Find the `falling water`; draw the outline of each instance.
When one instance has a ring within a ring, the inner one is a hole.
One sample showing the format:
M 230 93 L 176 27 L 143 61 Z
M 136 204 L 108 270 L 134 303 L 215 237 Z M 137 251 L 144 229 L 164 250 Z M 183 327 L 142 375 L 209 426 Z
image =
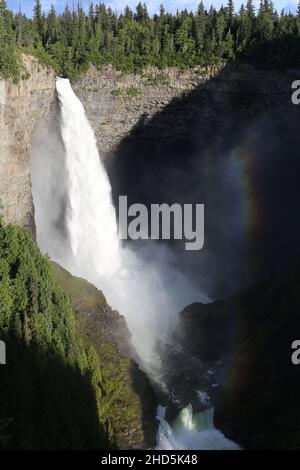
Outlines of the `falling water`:
M 112 203 L 110 182 L 99 155 L 94 134 L 81 103 L 73 91 L 68 79 L 57 79 L 57 91 L 59 103 L 59 124 L 45 131 L 39 131 L 39 136 L 33 144 L 32 165 L 32 181 L 38 244 L 47 253 L 56 261 L 75 275 L 86 278 L 104 291 L 109 303 L 126 317 L 129 328 L 133 336 L 133 343 L 144 362 L 153 365 L 156 361 L 155 349 L 156 339 L 165 337 L 176 323 L 177 313 L 186 305 L 199 298 L 199 293 L 195 291 L 179 273 L 169 268 L 165 253 L 156 245 L 156 252 L 150 254 L 151 263 L 145 263 L 132 251 L 121 246 L 119 239 L 115 211 Z
M 108 177 L 100 161 L 93 131 L 87 119 L 81 102 L 75 95 L 68 80 L 60 78 L 57 82 L 58 96 L 61 104 L 62 136 L 65 149 L 66 163 L 67 210 L 66 215 L 68 234 L 73 259 L 75 263 L 76 270 L 82 274 L 82 270 L 89 272 L 94 271 L 101 275 L 113 275 L 121 268 L 121 260 L 115 212 L 111 199 L 111 190 Z
M 81 103 L 72 90 L 69 80 L 59 78 L 56 85 L 59 103 L 59 121 L 55 118 L 50 126 L 41 127 L 33 142 L 32 159 L 32 184 L 38 242 L 41 249 L 49 254 L 52 258 L 74 274 L 85 278 L 103 290 L 113 308 L 117 308 L 125 316 L 132 335 L 133 343 L 148 372 L 158 371 L 161 366 L 155 352 L 158 339 L 163 340 L 178 321 L 176 314 L 186 305 L 196 300 L 206 300 L 199 292 L 194 290 L 180 274 L 169 267 L 166 253 L 156 246 L 151 263 L 145 263 L 132 251 L 121 246 L 119 241 L 115 210 L 112 203 L 110 183 L 103 164 L 100 159 L 94 134 Z M 167 422 L 161 416 L 160 443 L 162 439 L 162 427 L 167 428 Z M 181 429 L 186 430 L 186 423 Z

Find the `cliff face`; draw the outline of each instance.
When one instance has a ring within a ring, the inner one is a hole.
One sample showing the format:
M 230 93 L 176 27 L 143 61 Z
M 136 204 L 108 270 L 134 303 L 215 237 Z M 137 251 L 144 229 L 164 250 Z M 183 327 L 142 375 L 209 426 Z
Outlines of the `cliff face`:
M 55 84 L 55 72 L 40 65 L 36 59 L 30 56 L 23 56 L 23 78 L 18 85 L 8 82 L 0 81 L 0 200 L 3 206 L 2 212 L 6 221 L 15 223 L 29 228 L 34 232 L 34 215 L 31 192 L 30 169 L 30 154 L 32 133 L 36 125 L 48 115 L 54 100 Z
M 154 203 L 205 204 L 205 244 L 203 250 L 187 252 L 183 243 L 170 241 L 167 246 L 173 251 L 181 270 L 207 294 L 213 299 L 230 295 L 250 283 L 254 283 L 292 265 L 295 255 L 300 256 L 300 251 L 297 239 L 300 235 L 300 222 L 289 214 L 298 212 L 299 194 L 297 176 L 300 170 L 298 150 L 300 144 L 299 123 L 299 108 L 291 103 L 291 84 L 300 74 L 299 70 L 291 70 L 282 72 L 259 70 L 245 64 L 229 64 L 206 79 L 200 72 L 191 89 L 173 91 L 173 98 L 152 116 L 141 116 L 137 123 L 107 159 L 106 164 L 112 184 L 114 202 L 117 208 L 120 195 L 128 195 L 128 206 L 138 202 L 147 205 Z M 143 103 L 143 93 L 150 93 L 145 86 L 138 97 L 126 97 L 126 101 L 139 99 Z M 130 106 L 123 119 L 131 120 Z M 123 97 L 117 96 L 118 103 L 121 110 Z M 91 108 L 87 102 L 86 108 L 88 113 Z M 112 111 L 118 115 L 118 111 L 115 106 Z M 279 213 L 282 221 L 278 225 Z M 167 92 L 170 88 L 162 86 Z
M 186 72 L 181 72 L 175 69 L 168 69 L 162 73 L 151 67 L 143 75 L 125 74 L 106 66 L 101 72 L 91 67 L 87 74 L 73 84 L 74 90 L 82 101 L 96 136 L 102 159 L 112 152 L 131 131 L 141 118 L 149 118 L 162 110 L 174 97 L 179 96 L 208 80 L 217 73 L 217 69 L 213 68 L 208 70 L 198 69 Z M 55 72 L 43 66 L 32 56 L 22 55 L 23 71 L 22 80 L 17 85 L 0 79 L 0 200 L 3 207 L 2 212 L 6 221 L 22 225 L 29 228 L 34 232 L 34 212 L 31 195 L 30 164 L 31 138 L 36 125 L 48 116 L 52 109 L 55 101 Z
M 218 127 L 227 117 L 229 126 L 231 118 L 235 118 L 237 124 L 244 119 L 250 122 L 257 114 L 270 111 L 283 113 L 294 118 L 297 113 L 295 107 L 291 106 L 291 84 L 299 75 L 298 71 L 292 70 L 282 72 L 257 70 L 252 66 L 242 64 L 235 66 L 214 66 L 207 68 L 199 67 L 184 71 L 173 67 L 162 70 L 152 67 L 147 68 L 142 74 L 133 74 L 117 71 L 110 66 L 103 67 L 100 71 L 92 67 L 78 80 L 74 81 L 72 85 L 83 104 L 96 136 L 102 159 L 114 152 L 135 129 L 147 130 L 147 124 L 153 131 L 148 133 L 150 141 L 153 137 L 163 140 L 167 138 L 191 133 L 191 129 L 200 133 L 203 126 L 207 132 L 211 127 L 218 134 Z
M 150 67 L 146 69 L 142 75 L 123 73 L 108 66 L 99 71 L 93 67 L 79 80 L 73 83 L 74 90 L 84 105 L 87 114 L 95 133 L 99 150 L 102 158 L 104 158 L 115 150 L 123 139 L 128 136 L 133 129 L 139 122 L 151 119 L 156 113 L 160 113 L 174 98 L 181 96 L 209 80 L 218 73 L 221 67 L 212 67 L 207 69 L 197 68 L 186 71 L 181 71 L 175 68 L 168 68 L 163 71 Z M 163 130 L 159 127 L 155 130 L 159 133 Z M 180 116 L 174 116 L 175 122 Z M 186 110 L 188 114 L 192 110 Z
M 149 143 L 154 156 L 156 151 L 164 152 L 165 165 L 169 165 L 170 149 L 164 149 L 166 140 L 172 148 L 174 140 L 179 142 L 183 137 L 193 141 L 201 139 L 202 133 L 209 135 L 211 130 L 216 132 L 216 142 L 222 138 L 217 134 L 225 120 L 227 126 L 251 123 L 251 119 L 260 113 L 269 112 L 274 113 L 275 118 L 283 114 L 287 116 L 286 125 L 297 127 L 298 123 L 297 107 L 291 105 L 291 82 L 300 76 L 297 71 L 285 73 L 263 72 L 242 65 L 235 68 L 214 67 L 207 69 L 197 68 L 187 71 L 170 68 L 163 71 L 149 67 L 141 76 L 117 71 L 108 66 L 99 71 L 92 67 L 83 77 L 72 84 L 75 91 L 82 101 L 96 136 L 101 158 L 117 153 L 112 162 L 118 164 L 124 153 L 131 144 L 134 161 L 139 158 L 140 151 L 136 153 L 134 132 L 141 131 L 139 137 Z M 30 151 L 32 134 L 36 125 L 48 116 L 53 107 L 55 96 L 55 72 L 39 64 L 35 57 L 23 56 L 23 79 L 18 85 L 0 80 L 0 200 L 4 207 L 3 212 L 6 220 L 26 226 L 33 227 L 33 213 L 30 189 Z M 176 145 L 186 162 L 185 150 Z M 229 142 L 237 140 L 236 136 L 229 136 Z M 215 145 L 214 139 L 210 144 Z

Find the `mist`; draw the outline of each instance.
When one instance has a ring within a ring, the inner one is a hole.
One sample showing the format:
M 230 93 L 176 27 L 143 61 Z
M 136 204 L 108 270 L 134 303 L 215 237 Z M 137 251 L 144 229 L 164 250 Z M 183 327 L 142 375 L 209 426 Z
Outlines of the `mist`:
M 208 302 L 208 297 L 193 286 L 175 266 L 173 253 L 168 247 L 154 242 L 138 244 L 135 250 L 128 246 L 122 246 L 119 240 L 115 209 L 112 202 L 110 182 L 98 152 L 93 132 L 80 102 L 73 92 L 67 80 L 59 79 L 57 83 L 58 101 L 51 117 L 34 131 L 32 142 L 31 177 L 37 235 L 37 240 L 41 250 L 73 274 L 85 278 L 102 290 L 111 306 L 125 316 L 132 336 L 132 341 L 144 367 L 153 371 L 159 367 L 159 360 L 155 354 L 157 341 L 163 341 L 172 331 L 176 324 L 179 312 L 187 304 L 196 301 Z

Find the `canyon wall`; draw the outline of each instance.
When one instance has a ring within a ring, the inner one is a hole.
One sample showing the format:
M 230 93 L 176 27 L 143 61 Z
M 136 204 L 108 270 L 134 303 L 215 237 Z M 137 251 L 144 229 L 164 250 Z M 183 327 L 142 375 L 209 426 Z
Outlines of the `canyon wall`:
M 167 68 L 162 71 L 154 67 L 149 67 L 141 74 L 125 73 L 114 69 L 110 66 L 106 66 L 100 72 L 92 66 L 81 79 L 74 82 L 73 87 L 76 93 L 80 98 L 84 106 L 95 133 L 101 156 L 105 158 L 112 153 L 139 123 L 148 121 L 163 110 L 174 98 L 181 97 L 213 78 L 223 67 L 196 68 L 182 72 L 176 68 Z M 176 130 L 176 124 L 181 117 L 176 114 L 166 127 Z M 157 125 L 156 131 L 159 138 L 164 130 Z M 192 110 L 185 110 L 185 113 L 191 114 Z
M 91 66 L 88 72 L 72 83 L 73 87 L 83 104 L 94 131 L 102 159 L 112 154 L 120 148 L 124 139 L 138 128 L 144 129 L 143 138 L 148 137 L 150 146 L 153 140 L 178 139 L 190 133 L 190 129 L 197 112 L 197 127 L 200 133 L 201 128 L 211 129 L 232 116 L 233 110 L 238 123 L 243 118 L 249 122 L 254 115 L 261 111 L 273 111 L 278 115 L 284 115 L 297 125 L 297 107 L 291 105 L 291 82 L 299 76 L 295 70 L 287 73 L 262 72 L 247 66 L 241 65 L 234 68 L 220 66 L 205 69 L 200 67 L 187 71 L 181 71 L 175 68 L 167 68 L 163 72 L 153 67 L 148 68 L 140 75 L 120 72 L 107 65 L 100 72 Z M 0 80 L 0 200 L 3 207 L 2 212 L 6 220 L 32 228 L 34 219 L 33 214 L 30 179 L 30 154 L 32 134 L 37 124 L 42 122 L 50 113 L 55 101 L 55 72 L 43 66 L 32 56 L 24 55 L 22 80 L 17 84 Z
M 293 351 L 291 345 L 296 338 L 300 328 L 299 311 L 299 291 L 300 271 L 299 264 L 296 268 L 265 283 L 229 298 L 223 299 L 207 305 L 197 303 L 188 306 L 180 313 L 180 320 L 173 337 L 179 347 L 171 349 L 171 354 L 166 350 L 166 377 L 165 382 L 169 384 L 173 398 L 181 397 L 183 407 L 192 401 L 195 412 L 199 406 L 198 390 L 207 392 L 215 409 L 215 425 L 229 437 L 247 449 L 299 449 L 300 443 L 299 395 L 300 391 L 300 376 L 298 367 L 294 365 L 291 358 Z
M 212 176 L 223 172 L 225 157 L 238 169 L 240 181 L 247 181 L 243 189 L 246 198 L 251 199 L 253 195 L 252 182 L 266 173 L 259 168 L 262 161 L 272 160 L 276 173 L 273 179 L 280 185 L 282 177 L 287 178 L 286 173 L 282 173 L 276 154 L 283 147 L 292 151 L 299 143 L 292 143 L 290 137 L 298 133 L 298 107 L 291 104 L 291 82 L 300 77 L 300 72 L 293 70 L 281 72 L 258 70 L 248 65 L 240 64 L 236 66 L 229 65 L 204 69 L 199 67 L 188 71 L 171 68 L 161 71 L 150 66 L 140 75 L 120 72 L 107 65 L 100 72 L 93 67 L 72 85 L 82 102 L 95 133 L 101 157 L 105 159 L 112 184 L 114 201 L 117 206 L 119 194 L 127 194 L 130 203 L 138 201 L 147 204 L 152 201 L 177 202 L 201 202 L 210 207 L 207 216 L 213 218 L 210 233 L 206 253 L 212 253 L 214 258 L 221 259 L 227 251 L 229 260 L 223 260 L 223 266 L 232 266 L 231 247 L 238 245 L 230 236 L 224 246 L 212 246 L 216 234 L 220 233 L 220 228 L 215 226 L 216 220 L 230 224 L 235 209 L 230 201 L 221 215 L 218 211 L 224 202 L 213 195 L 217 192 L 230 194 Z M 55 102 L 55 72 L 40 65 L 32 56 L 23 56 L 23 78 L 18 85 L 0 80 L 0 201 L 4 207 L 1 211 L 7 221 L 18 223 L 34 231 L 34 212 L 31 194 L 30 167 L 30 151 L 32 134 L 37 124 L 42 122 L 50 113 Z M 208 292 L 212 291 L 210 277 L 226 294 L 228 280 L 248 277 L 242 273 L 224 271 L 224 281 L 216 278 L 215 259 L 199 263 L 197 256 L 187 262 L 187 269 L 194 272 L 194 264 L 200 280 L 199 264 L 211 267 L 211 274 L 205 273 L 206 283 L 203 288 Z M 248 219 L 248 231 L 255 240 L 261 230 L 257 213 L 251 209 Z M 272 265 L 274 257 L 258 242 L 259 255 L 252 256 L 252 260 L 267 258 L 264 263 Z M 256 200 L 270 185 L 268 180 L 259 182 L 262 189 L 254 194 Z M 294 176 L 296 169 L 291 167 L 287 170 Z M 287 182 L 288 191 L 294 186 Z M 184 251 L 183 263 L 187 258 Z M 235 254 L 235 260 L 242 257 Z
M 23 56 L 23 73 L 22 80 L 17 84 L 9 82 L 0 81 L 0 199 L 2 206 L 1 212 L 7 222 L 12 222 L 27 227 L 34 233 L 34 215 L 31 192 L 30 165 L 31 136 L 35 126 L 48 115 L 54 101 L 55 83 L 55 72 L 39 64 L 37 60 L 31 56 Z
M 291 82 L 299 77 L 298 70 L 278 71 L 269 71 L 257 70 L 252 65 L 240 64 L 236 66 L 221 65 L 204 68 L 198 67 L 184 71 L 171 67 L 162 71 L 154 67 L 148 67 L 142 74 L 124 73 L 106 65 L 100 72 L 92 65 L 88 72 L 72 83 L 74 90 L 81 100 L 94 130 L 101 155 L 104 159 L 121 145 L 123 140 L 136 128 L 152 127 L 152 132 L 148 132 L 150 141 L 154 137 L 161 139 L 187 134 L 196 114 L 197 124 L 212 128 L 226 119 L 230 119 L 234 111 L 237 119 L 244 118 L 249 122 L 253 116 L 260 112 L 274 111 L 278 114 L 295 117 L 296 110 L 291 105 Z M 161 114 L 164 120 L 159 119 Z
M 104 158 L 114 150 L 131 131 L 141 119 L 149 119 L 171 102 L 173 98 L 183 95 L 213 77 L 217 72 L 218 68 L 204 69 L 199 68 L 184 72 L 173 68 L 167 69 L 162 73 L 157 68 L 149 68 L 141 75 L 119 72 L 108 66 L 99 71 L 91 66 L 88 72 L 72 84 L 83 104 L 95 133 L 101 156 Z M 35 127 L 47 118 L 53 107 L 55 100 L 55 73 L 52 69 L 44 67 L 32 56 L 22 55 L 22 80 L 18 83 L 0 80 L 0 199 L 2 206 L 1 212 L 7 222 L 13 222 L 29 228 L 34 232 L 34 212 L 31 194 L 30 166 L 31 139 Z
M 199 68 L 186 72 L 167 68 L 163 73 L 153 68 L 147 69 L 142 75 L 126 74 L 105 66 L 100 72 L 92 67 L 81 79 L 74 82 L 73 87 L 82 102 L 95 133 L 101 156 L 111 163 L 110 176 L 119 169 L 112 186 L 122 194 L 131 194 L 134 201 L 152 200 L 167 201 L 172 191 L 179 201 L 191 196 L 197 202 L 205 202 L 204 196 L 214 196 L 214 201 L 208 200 L 208 220 L 212 217 L 209 235 L 224 233 L 224 226 L 215 226 L 215 220 L 227 223 L 228 241 L 220 247 L 212 243 L 210 251 L 215 258 L 206 258 L 202 264 L 205 272 L 202 277 L 197 260 L 196 273 L 205 292 L 210 288 L 204 284 L 211 278 L 215 285 L 220 285 L 223 279 L 218 277 L 221 270 L 226 281 L 233 276 L 226 269 L 234 264 L 231 248 L 235 243 L 232 234 L 236 228 L 230 217 L 219 217 L 220 213 L 215 210 L 227 194 L 223 187 L 204 185 L 211 175 L 223 170 L 222 162 L 226 153 L 235 164 L 243 194 L 247 200 L 247 232 L 262 232 L 267 242 L 254 252 L 253 263 L 265 257 L 268 263 L 278 263 L 282 252 L 286 258 L 299 256 L 299 239 L 300 227 L 290 215 L 297 213 L 298 189 L 299 108 L 291 104 L 291 82 L 300 77 L 300 71 L 274 72 L 263 72 L 244 65 L 203 70 Z M 17 84 L 0 81 L 0 201 L 3 207 L 0 211 L 6 221 L 26 226 L 34 233 L 34 211 L 31 192 L 30 163 L 31 141 L 34 128 L 50 115 L 55 103 L 55 72 L 40 65 L 32 56 L 23 56 L 23 79 Z M 186 324 L 181 323 L 186 338 L 176 338 L 180 343 L 194 345 L 193 357 L 196 373 L 199 378 L 199 361 L 209 364 L 204 373 L 217 378 L 219 384 L 226 375 L 212 345 L 221 344 L 224 330 L 235 333 L 241 329 L 232 327 L 232 315 L 228 320 L 225 310 L 236 311 L 236 301 L 229 300 L 208 307 L 197 305 L 188 308 L 182 317 L 187 319 Z M 128 428 L 119 438 L 133 447 L 154 446 L 155 428 L 155 402 L 150 410 L 137 410 L 138 425 L 133 435 L 127 436 Z M 77 317 L 91 322 L 83 326 L 82 334 L 89 341 L 89 332 L 98 324 L 99 338 L 92 338 L 95 345 L 109 330 L 111 325 L 99 326 L 99 322 L 106 319 L 107 310 L 82 311 L 74 305 Z M 243 383 L 236 384 L 233 377 L 228 389 L 224 389 L 223 401 L 217 408 L 217 422 L 234 438 L 236 437 L 227 421 L 235 405 L 229 393 L 244 387 Z M 273 306 L 260 305 L 261 294 L 258 290 L 259 295 L 250 294 L 257 302 L 249 314 L 264 311 L 273 315 Z M 271 366 L 273 352 L 266 351 L 267 363 L 261 374 L 255 370 L 250 378 L 265 377 Z M 151 396 L 151 389 L 142 376 L 133 399 L 136 407 L 142 385 Z M 246 446 L 257 447 L 252 440 L 256 428 L 253 422 L 253 427 L 243 439 Z M 247 383 L 246 391 L 240 394 L 242 403 L 250 403 L 252 392 Z M 199 335 L 207 327 L 206 339 L 215 336 L 212 340 L 200 343 L 205 350 L 200 350 Z M 126 368 L 125 379 L 131 381 L 129 389 L 137 388 L 131 373 Z M 240 351 L 235 357 L 243 357 L 243 338 L 238 337 L 237 343 Z M 279 399 L 268 412 L 275 415 L 281 404 Z M 248 298 L 241 297 L 242 307 L 238 304 L 240 311 L 248 306 Z M 122 332 L 126 335 L 127 330 L 119 317 L 115 316 Z M 278 331 L 270 340 L 275 344 L 281 331 L 281 316 Z M 208 323 L 206 314 L 211 309 L 217 311 L 215 320 L 210 316 Z M 170 380 L 176 389 L 181 382 L 177 375 Z M 187 404 L 193 401 L 193 389 L 190 395 L 185 391 Z M 281 384 L 281 378 L 276 376 L 273 383 L 274 389 Z M 190 367 L 191 361 L 183 361 L 188 364 L 191 383 L 195 383 Z M 216 257 L 223 269 L 214 270 Z M 225 342 L 223 346 L 228 357 L 233 358 Z M 202 187 L 208 192 L 198 193 L 200 176 Z M 277 305 L 284 307 L 285 292 Z M 289 409 L 284 422 L 288 427 L 290 414 Z M 231 215 L 233 198 L 227 202 Z M 264 336 L 261 350 L 264 355 L 263 344 L 270 343 Z M 65 276 L 61 283 L 67 292 Z M 244 427 L 238 415 L 234 420 Z M 245 369 L 242 362 L 235 370 Z M 114 329 L 113 314 L 108 311 Z M 254 333 L 253 342 L 261 339 Z M 246 365 L 254 362 L 245 357 Z M 293 326 L 298 327 L 293 313 Z M 297 295 L 298 284 L 292 286 Z M 194 330 L 197 334 L 196 340 L 192 334 Z M 208 172 L 203 173 L 204 163 Z M 244 318 L 248 322 L 248 311 Z M 274 427 L 283 422 L 279 420 Z

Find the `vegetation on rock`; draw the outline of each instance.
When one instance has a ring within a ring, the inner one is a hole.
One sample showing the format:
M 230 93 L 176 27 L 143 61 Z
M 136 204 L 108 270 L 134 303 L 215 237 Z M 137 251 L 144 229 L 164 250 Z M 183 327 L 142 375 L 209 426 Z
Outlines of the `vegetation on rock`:
M 112 64 L 119 69 L 129 71 L 141 71 L 146 65 L 154 65 L 161 68 L 168 66 L 178 66 L 182 68 L 199 65 L 211 65 L 244 56 L 248 61 L 263 58 L 259 63 L 272 66 L 299 66 L 300 7 L 296 15 L 283 11 L 279 15 L 271 0 L 261 0 L 257 13 L 252 0 L 247 0 L 236 14 L 232 0 L 228 0 L 227 6 L 223 6 L 218 10 L 212 6 L 207 10 L 202 1 L 195 12 L 181 11 L 171 15 L 161 5 L 159 13 L 151 17 L 148 13 L 146 5 L 139 3 L 134 13 L 128 6 L 119 15 L 103 3 L 91 4 L 88 13 L 79 5 L 72 12 L 67 5 L 62 14 L 57 14 L 53 5 L 47 14 L 43 13 L 40 0 L 36 0 L 34 10 L 33 18 L 28 18 L 20 12 L 15 15 L 7 9 L 5 1 L 0 0 L 0 74 L 5 78 L 20 78 L 18 59 L 20 50 L 34 53 L 42 62 L 54 67 L 59 75 L 75 77 L 86 71 L 91 63 L 99 68 L 105 64 Z M 255 57 L 250 51 L 255 50 Z
M 47 257 L 42 256 L 37 246 L 26 231 L 19 227 L 11 225 L 5 226 L 1 220 L 0 225 L 0 338 L 6 343 L 7 353 L 7 364 L 1 368 L 0 384 L 1 388 L 0 401 L 0 448 L 40 449 L 45 448 L 115 448 L 114 437 L 108 420 L 103 411 L 102 402 L 103 389 L 102 374 L 97 353 L 91 344 L 86 351 L 76 329 L 75 319 L 69 300 L 54 279 L 52 267 Z
M 156 399 L 146 376 L 129 356 L 131 352 L 130 335 L 123 317 L 109 307 L 102 292 L 86 281 L 75 277 L 54 263 L 53 265 L 55 277 L 65 292 L 69 295 L 73 309 L 75 313 L 78 332 L 86 348 L 93 347 L 93 359 L 100 362 L 101 378 L 101 413 L 109 420 L 118 448 L 124 449 L 133 448 L 151 447 L 155 446 L 155 442 L 157 427 L 155 418 L 157 405 Z
M 16 42 L 15 25 L 15 21 L 13 15 L 13 13 L 6 8 L 6 4 L 4 0 L 0 0 L 0 74 L 4 79 L 13 78 L 17 79 L 20 73 L 19 62 L 19 53 Z
M 124 318 L 109 307 L 103 294 L 85 280 L 76 278 L 41 254 L 36 244 L 25 230 L 18 226 L 6 225 L 0 219 L 0 339 L 5 341 L 7 349 L 7 364 L 1 369 L 0 382 L 0 448 L 44 449 L 87 448 L 138 448 L 155 445 L 156 427 L 156 400 L 148 379 L 133 360 L 129 358 L 130 336 Z

